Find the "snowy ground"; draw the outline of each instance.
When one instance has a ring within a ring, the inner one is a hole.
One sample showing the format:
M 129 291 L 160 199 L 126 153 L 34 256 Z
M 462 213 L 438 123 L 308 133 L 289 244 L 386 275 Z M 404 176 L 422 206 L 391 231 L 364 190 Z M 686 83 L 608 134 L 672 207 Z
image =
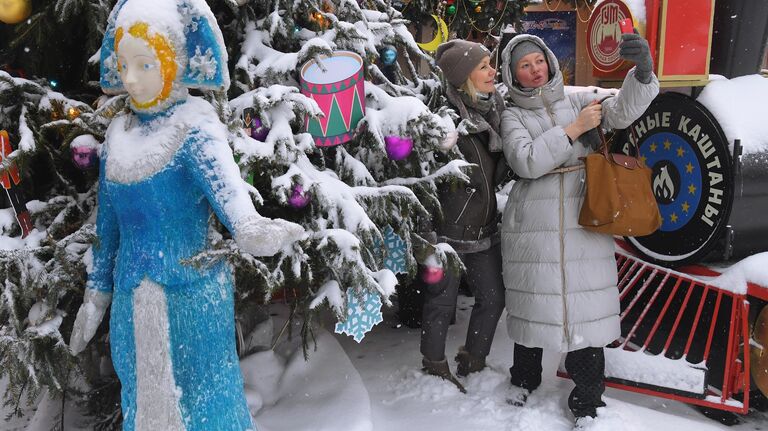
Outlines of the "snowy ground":
M 377 326 L 359 345 L 347 337 L 336 336 L 361 376 L 369 394 L 373 419 L 373 431 L 401 430 L 406 431 L 441 430 L 446 431 L 492 430 L 505 431 L 545 430 L 550 431 L 571 430 L 573 426 L 572 417 L 566 406 L 566 398 L 573 386 L 572 382 L 555 376 L 559 356 L 545 353 L 543 385 L 530 397 L 525 407 L 521 408 L 508 405 L 505 395 L 508 387 L 508 368 L 512 362 L 512 344 L 507 336 L 502 317 L 488 362 L 491 368 L 464 380 L 468 393 L 463 395 L 451 385 L 437 378 L 424 375 L 420 372 L 419 330 L 397 326 L 394 316 L 387 315 L 384 322 Z M 643 430 L 668 431 L 692 430 L 703 431 L 727 429 L 737 431 L 768 429 L 768 414 L 753 413 L 744 419 L 744 423 L 733 427 L 726 427 L 706 418 L 686 404 L 608 388 L 604 398 L 608 407 L 599 411 L 599 419 L 586 428 L 593 431 Z M 451 358 L 463 343 L 472 299 L 461 296 L 456 324 L 450 327 L 447 354 Z
M 419 331 L 399 325 L 389 309 L 384 320 L 359 344 L 349 337 L 318 330 L 317 350 L 310 349 L 310 359 L 305 363 L 298 338 L 282 337 L 275 350 L 250 355 L 241 362 L 248 401 L 260 431 L 528 431 L 563 431 L 572 429 L 573 423 L 565 401 L 573 382 L 554 376 L 558 357 L 545 354 L 545 375 L 543 384 L 530 398 L 525 408 L 515 407 L 507 403 L 508 377 L 507 368 L 511 365 L 512 345 L 501 322 L 489 360 L 490 368 L 464 379 L 468 392 L 465 396 L 448 383 L 420 372 Z M 768 430 L 768 414 L 752 412 L 739 426 L 727 427 L 706 418 L 688 405 L 608 388 L 604 398 L 608 406 L 599 410 L 599 418 L 585 429 L 592 431 L 663 431 Z M 60 400 L 43 400 L 38 409 L 30 409 L 28 417 L 0 423 L 0 430 L 48 430 L 57 417 Z M 451 358 L 463 341 L 472 299 L 461 296 L 456 324 L 450 328 L 447 352 Z M 66 412 L 65 430 L 84 429 L 76 426 L 78 415 L 69 406 Z M 279 329 L 286 313 L 284 308 L 275 306 L 275 327 Z

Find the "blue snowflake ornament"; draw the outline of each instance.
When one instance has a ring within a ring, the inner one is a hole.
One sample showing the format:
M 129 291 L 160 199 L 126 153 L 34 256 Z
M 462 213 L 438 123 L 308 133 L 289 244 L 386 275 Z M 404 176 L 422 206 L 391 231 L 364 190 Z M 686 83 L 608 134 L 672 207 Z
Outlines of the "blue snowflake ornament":
M 405 242 L 400 236 L 396 234 L 391 226 L 387 225 L 385 229 L 381 232 L 384 239 L 384 245 L 383 249 L 385 250 L 384 263 L 385 268 L 390 270 L 395 274 L 407 272 L 406 265 L 406 259 L 407 247 Z M 381 249 L 380 245 L 376 241 L 375 246 L 377 250 Z
M 383 321 L 383 317 L 381 311 L 382 303 L 379 295 L 366 292 L 362 292 L 363 301 L 360 303 L 358 297 L 354 294 L 351 288 L 346 291 L 347 298 L 346 321 L 335 324 L 335 332 L 339 334 L 346 334 L 353 337 L 356 342 L 361 342 L 367 333 L 377 324 Z

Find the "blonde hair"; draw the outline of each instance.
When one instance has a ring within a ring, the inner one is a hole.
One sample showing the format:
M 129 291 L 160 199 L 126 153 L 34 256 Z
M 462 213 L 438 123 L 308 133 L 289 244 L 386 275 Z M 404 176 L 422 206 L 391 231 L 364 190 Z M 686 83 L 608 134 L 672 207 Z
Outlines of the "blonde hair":
M 176 77 L 177 67 L 175 50 L 167 38 L 162 35 L 157 33 L 149 35 L 149 25 L 143 22 L 139 22 L 131 26 L 127 32 L 132 36 L 144 40 L 149 46 L 153 48 L 160 64 L 160 70 L 163 83 L 163 87 L 157 97 L 150 101 L 142 104 L 135 105 L 140 108 L 148 108 L 167 98 L 170 94 Z M 124 35 L 125 30 L 121 27 L 116 30 L 115 39 L 115 52 L 117 52 L 119 44 Z
M 469 96 L 473 103 L 477 102 L 478 98 L 478 92 L 476 88 L 472 82 L 471 78 L 468 77 L 466 81 L 462 85 L 460 88 L 461 91 L 465 93 Z

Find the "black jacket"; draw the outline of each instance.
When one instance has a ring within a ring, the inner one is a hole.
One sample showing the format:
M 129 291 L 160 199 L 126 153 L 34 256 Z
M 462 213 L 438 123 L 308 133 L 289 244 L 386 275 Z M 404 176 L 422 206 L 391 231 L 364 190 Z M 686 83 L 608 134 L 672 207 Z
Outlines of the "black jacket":
M 470 253 L 485 250 L 499 241 L 498 226 L 499 218 L 495 192 L 495 188 L 507 178 L 509 171 L 502 152 L 490 152 L 488 148 L 488 133 L 469 134 L 459 137 L 457 144 L 466 161 L 473 164 L 467 171 L 470 183 L 443 183 L 438 191 L 443 214 L 442 220 L 435 220 L 435 230 L 438 236 L 438 241 L 449 243 L 458 253 Z

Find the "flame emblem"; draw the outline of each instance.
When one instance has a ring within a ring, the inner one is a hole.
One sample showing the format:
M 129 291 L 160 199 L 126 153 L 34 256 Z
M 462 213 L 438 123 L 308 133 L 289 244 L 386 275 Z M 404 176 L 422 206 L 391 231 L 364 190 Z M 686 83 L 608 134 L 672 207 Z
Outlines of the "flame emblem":
M 659 174 L 653 179 L 653 188 L 655 196 L 660 200 L 665 201 L 671 201 L 675 193 L 675 185 L 668 171 L 668 166 L 663 166 L 660 170 Z

